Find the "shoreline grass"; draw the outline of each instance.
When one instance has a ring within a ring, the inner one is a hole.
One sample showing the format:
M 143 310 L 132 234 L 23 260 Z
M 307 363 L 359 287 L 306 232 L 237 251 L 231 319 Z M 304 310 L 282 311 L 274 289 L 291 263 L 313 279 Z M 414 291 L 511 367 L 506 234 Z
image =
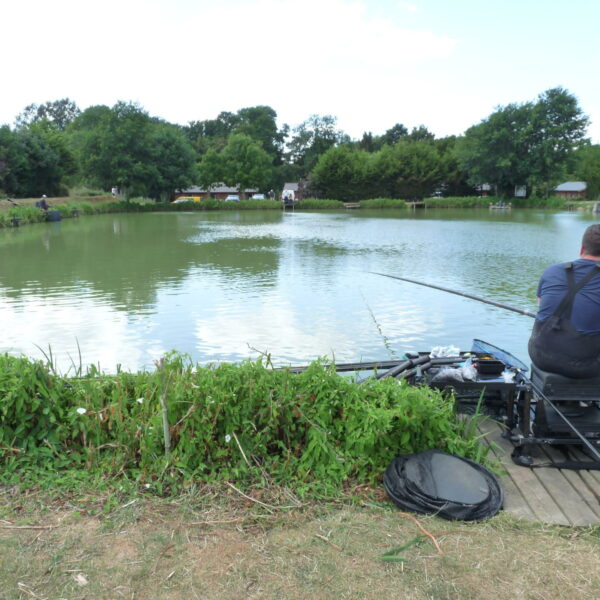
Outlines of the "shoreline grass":
M 201 202 L 171 203 L 158 203 L 142 199 L 133 199 L 129 202 L 116 200 L 108 196 L 83 195 L 71 197 L 49 199 L 51 210 L 59 210 L 63 219 L 84 215 L 117 213 L 216 211 L 263 210 L 283 210 L 281 203 L 274 200 L 245 200 L 238 202 L 228 202 L 212 199 L 206 199 Z M 5 200 L 0 201 L 0 228 L 4 228 L 42 222 L 46 222 L 46 213 L 34 206 L 38 199 L 23 199 L 17 201 L 18 207 Z M 514 208 L 535 208 L 539 209 L 593 211 L 596 201 L 571 200 L 553 197 L 547 199 L 541 198 L 513 199 L 510 204 Z M 447 208 L 484 209 L 497 202 L 499 198 L 456 197 L 452 198 L 425 198 L 421 204 L 426 208 Z M 374 209 L 394 209 L 405 210 L 412 207 L 412 203 L 400 199 L 377 198 L 359 201 L 361 208 Z M 339 210 L 344 208 L 344 201 L 308 198 L 294 205 L 293 210 Z

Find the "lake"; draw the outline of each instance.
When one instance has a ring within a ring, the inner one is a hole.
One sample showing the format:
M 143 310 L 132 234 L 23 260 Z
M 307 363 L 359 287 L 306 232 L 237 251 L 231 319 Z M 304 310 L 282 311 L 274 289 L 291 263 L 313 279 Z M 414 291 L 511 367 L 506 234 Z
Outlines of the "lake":
M 340 362 L 397 358 L 408 350 L 429 350 L 436 345 L 452 345 L 469 350 L 472 338 L 481 338 L 504 348 L 527 362 L 527 342 L 533 319 L 458 296 L 372 274 L 376 271 L 431 283 L 535 311 L 537 279 L 548 264 L 577 258 L 583 230 L 598 219 L 593 214 L 529 210 L 491 211 L 479 209 L 398 211 L 357 209 L 341 212 L 261 211 L 127 214 L 91 216 L 0 231 L 0 351 L 40 358 L 49 355 L 63 374 L 94 363 L 104 370 L 153 368 L 153 361 L 174 348 L 201 363 L 242 360 L 268 354 L 275 365 L 304 364 L 322 355 Z

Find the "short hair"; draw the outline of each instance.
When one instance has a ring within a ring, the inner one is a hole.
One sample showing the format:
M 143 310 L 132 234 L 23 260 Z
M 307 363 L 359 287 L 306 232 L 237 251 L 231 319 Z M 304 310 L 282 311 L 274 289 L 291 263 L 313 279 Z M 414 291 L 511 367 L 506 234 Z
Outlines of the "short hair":
M 585 253 L 592 256 L 600 257 L 600 224 L 595 224 L 588 227 L 584 233 L 582 240 L 582 246 Z

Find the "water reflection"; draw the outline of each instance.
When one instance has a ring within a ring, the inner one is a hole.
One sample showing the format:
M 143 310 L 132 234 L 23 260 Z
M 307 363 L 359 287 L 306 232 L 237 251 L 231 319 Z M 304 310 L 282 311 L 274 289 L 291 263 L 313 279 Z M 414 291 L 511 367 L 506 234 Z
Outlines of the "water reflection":
M 547 264 L 576 257 L 582 232 L 594 217 L 582 214 L 516 210 L 500 214 L 496 211 L 364 211 L 304 213 L 255 212 L 106 215 L 0 231 L 0 349 L 40 357 L 40 348 L 51 348 L 62 370 L 78 363 L 80 350 L 83 364 L 96 363 L 112 371 L 118 363 L 131 370 L 146 366 L 169 349 L 179 349 L 201 362 L 238 360 L 268 351 L 277 363 L 299 363 L 324 354 L 344 361 L 398 356 L 408 349 L 425 349 L 444 343 L 466 347 L 473 337 L 488 339 L 526 359 L 526 341 L 532 323 L 529 318 L 433 290 L 372 275 L 373 271 L 400 275 L 463 291 L 534 310 L 537 279 Z

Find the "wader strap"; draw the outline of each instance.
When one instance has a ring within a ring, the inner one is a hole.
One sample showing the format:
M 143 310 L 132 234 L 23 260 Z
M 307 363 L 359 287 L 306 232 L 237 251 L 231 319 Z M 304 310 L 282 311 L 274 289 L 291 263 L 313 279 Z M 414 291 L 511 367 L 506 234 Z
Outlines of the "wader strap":
M 565 312 L 566 312 L 565 316 L 570 319 L 574 298 L 577 292 L 581 289 L 596 275 L 600 272 L 600 264 L 598 261 L 592 270 L 576 284 L 574 278 L 573 264 L 569 262 L 565 264 L 566 273 L 569 290 L 558 306 L 552 316 L 560 317 Z

